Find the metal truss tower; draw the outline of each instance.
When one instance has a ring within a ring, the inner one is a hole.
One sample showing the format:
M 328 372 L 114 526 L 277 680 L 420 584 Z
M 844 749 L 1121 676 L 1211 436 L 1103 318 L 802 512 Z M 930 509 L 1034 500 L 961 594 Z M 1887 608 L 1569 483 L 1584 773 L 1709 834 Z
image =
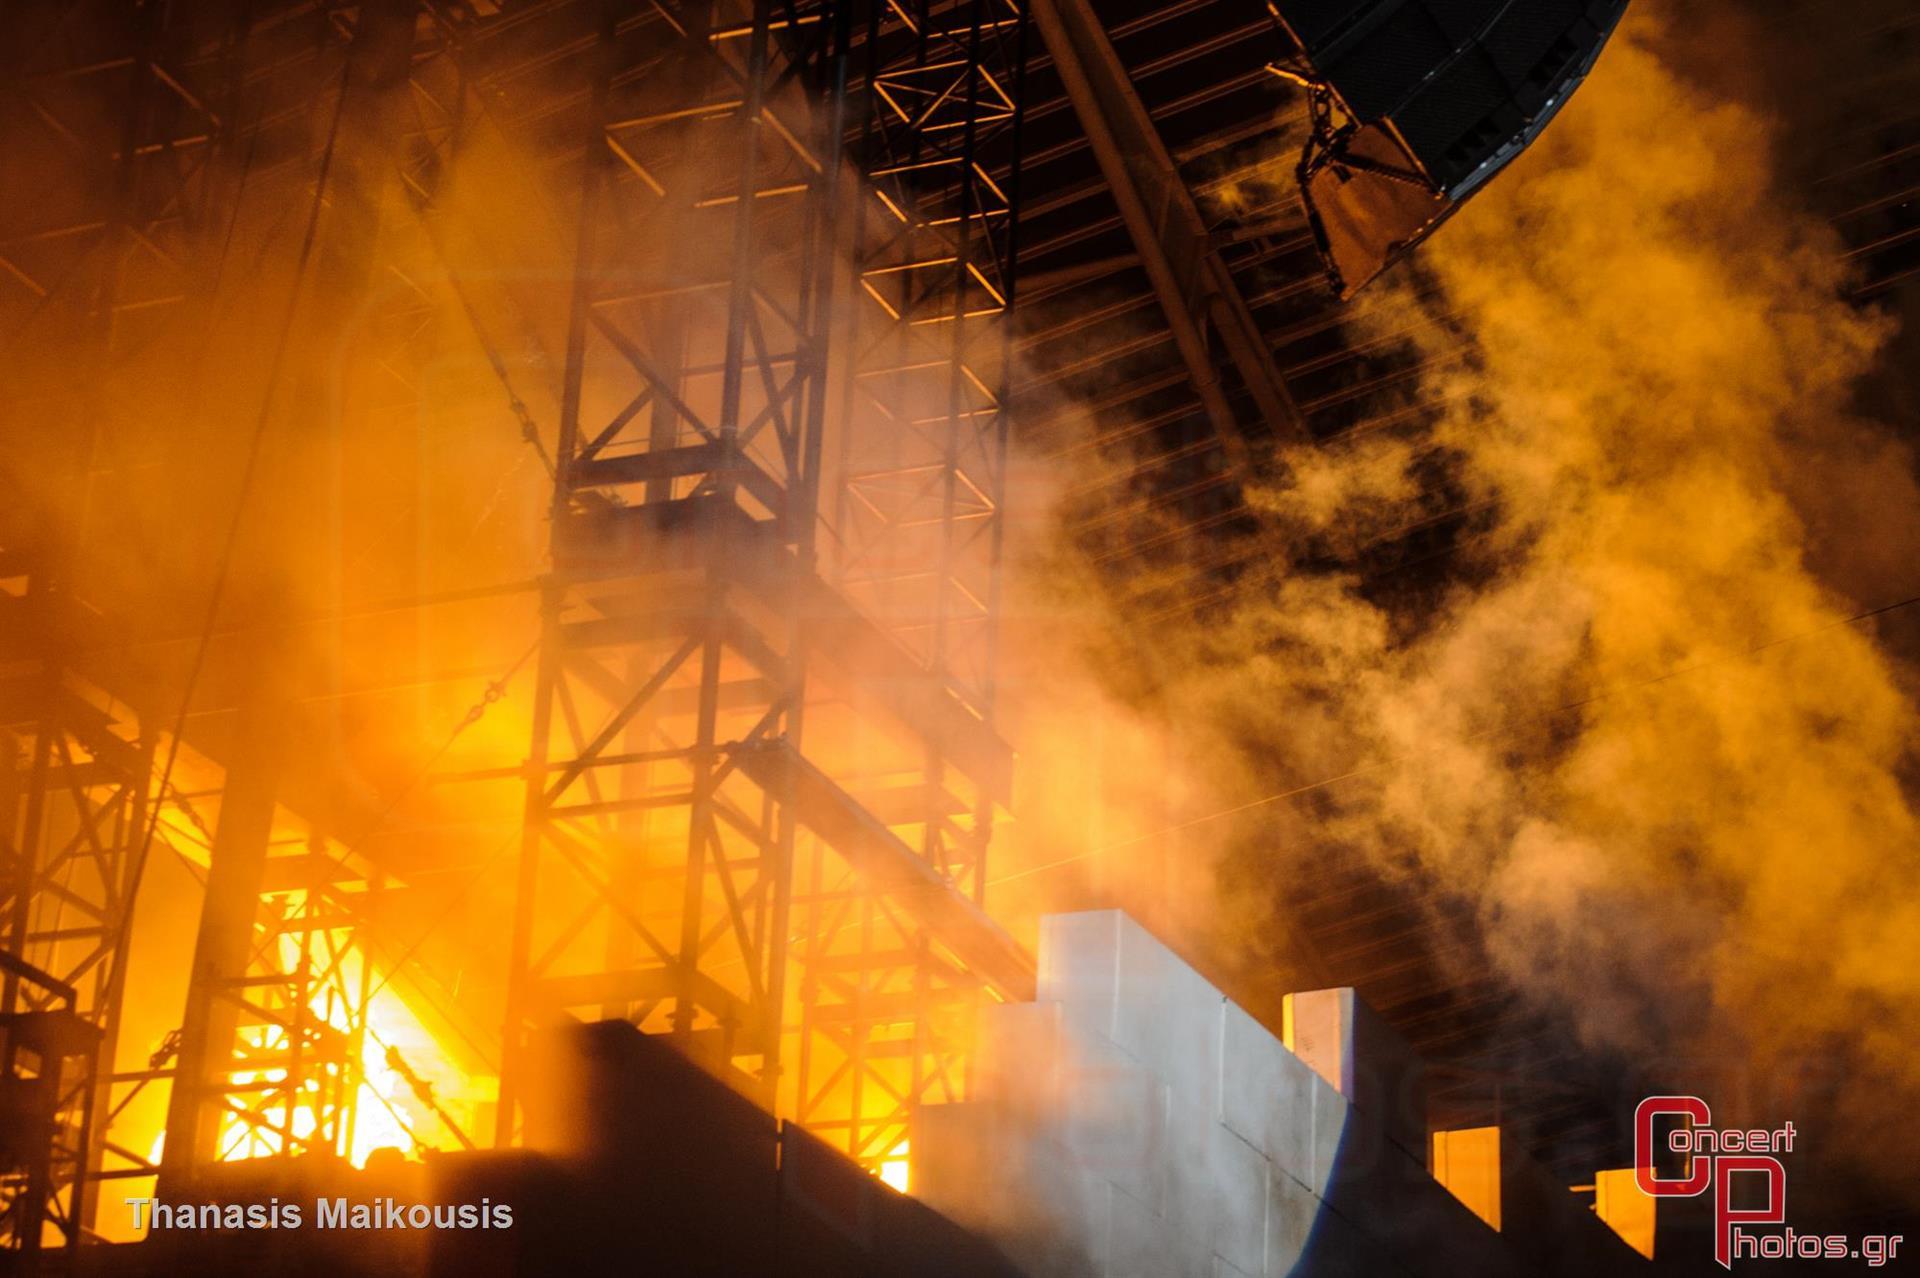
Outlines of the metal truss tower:
M 365 906 L 382 875 L 304 820 L 308 835 L 286 844 L 277 765 L 286 703 L 263 674 L 241 693 L 222 785 L 195 801 L 218 816 L 204 843 L 205 889 L 183 1023 L 142 1070 L 114 1071 L 134 901 L 144 859 L 162 854 L 155 805 L 191 810 L 176 786 L 158 794 L 156 756 L 168 752 L 181 690 L 101 687 L 69 659 L 123 640 L 75 600 L 113 591 L 126 564 L 116 488 L 180 444 L 150 409 L 170 389 L 204 371 L 180 353 L 206 343 L 243 200 L 286 189 L 299 204 L 326 196 L 333 217 L 321 247 L 349 260 L 379 202 L 369 175 L 385 175 L 382 77 L 437 86 L 434 66 L 413 63 L 419 6 L 411 2 L 277 9 L 241 4 L 149 3 L 20 5 L 7 14 L 0 180 L 11 194 L 0 230 L 0 348 L 4 348 L 10 459 L 0 511 L 0 853 L 4 855 L 4 948 L 0 950 L 0 1086 L 5 1088 L 6 1139 L 0 1153 L 0 1239 L 21 1252 L 89 1237 L 101 1180 L 186 1180 L 212 1159 L 350 1149 L 366 1032 Z M 407 328 L 420 299 L 399 293 L 374 306 L 310 299 L 308 326 L 354 317 L 399 365 L 391 330 Z M 144 1089 L 170 1087 L 165 1156 L 118 1137 L 113 1122 Z M 401 177 L 420 183 L 445 132 L 427 124 L 408 136 Z M 339 163 L 330 167 L 307 135 L 318 102 L 340 112 Z
M 1017 248 L 1018 152 L 1027 23 L 1024 5 L 1004 0 L 874 6 L 866 49 L 864 116 L 855 150 L 862 178 L 853 237 L 856 283 L 835 498 L 833 580 L 939 687 L 911 743 L 903 743 L 872 803 L 901 841 L 957 895 L 981 904 L 996 806 L 1007 801 L 1011 780 L 1004 748 L 992 734 L 1008 435 L 1009 333 Z M 816 840 L 808 867 L 807 955 L 796 1100 L 798 1121 L 836 1135 L 856 1158 L 883 1159 L 900 1145 L 915 1104 L 958 1098 L 966 1070 L 960 1037 L 970 993 L 981 977 L 941 945 L 939 933 L 858 875 L 847 874 Z M 1025 981 L 999 990 L 1025 997 Z
M 291 811 L 285 773 L 300 715 L 289 679 L 285 636 L 271 619 L 258 636 L 230 652 L 239 673 L 217 826 L 212 833 L 192 973 L 171 1076 L 161 1183 L 167 1189 L 192 1182 L 211 1162 L 258 1157 L 350 1155 L 370 1052 L 377 1057 L 368 1011 L 375 980 L 369 916 L 388 880 L 381 869 L 327 830 L 324 816 Z M 336 353 L 337 368 L 312 368 L 290 360 L 286 389 L 269 382 L 267 409 L 309 429 L 332 425 L 322 414 L 405 417 L 394 386 L 409 387 L 414 341 L 428 303 L 397 263 L 422 246 L 387 223 L 387 192 L 402 184 L 415 201 L 429 188 L 446 126 L 411 113 L 416 87 L 442 88 L 444 42 L 417 0 L 370 0 L 350 8 L 289 9 L 237 36 L 241 86 L 233 102 L 234 152 L 246 178 L 309 212 L 308 245 L 287 286 L 288 339 L 294 347 Z M 262 153 L 288 155 L 284 173 L 258 171 Z M 338 569 L 323 561 L 309 570 L 322 581 Z
M 990 723 L 1006 422 L 1003 414 L 1022 10 L 1002 0 L 929 5 L 723 3 L 597 8 L 590 66 L 545 623 L 519 874 L 499 1141 L 513 1140 L 528 1029 L 560 1015 L 618 1016 L 675 1038 L 710 1067 L 875 1167 L 900 1156 L 913 1106 L 963 1091 L 964 1007 L 983 995 L 1030 996 L 1031 963 L 979 907 L 993 808 L 1007 801 L 1011 754 Z
M 138 402 L 154 366 L 156 338 L 193 308 L 197 224 L 215 198 L 216 112 L 186 88 L 181 63 L 194 39 L 168 6 L 23 5 L 9 15 L 1 64 L 10 84 L 0 119 L 0 184 L 9 192 L 0 234 L 0 331 L 10 444 L 29 462 L 0 483 L 0 921 L 0 1088 L 7 1132 L 0 1159 L 0 1247 L 24 1253 L 81 1242 L 92 1220 L 99 1175 L 123 1153 L 106 1137 L 138 858 L 151 808 L 154 725 L 136 710 L 88 683 L 65 660 L 88 620 L 75 602 L 78 547 L 46 535 L 52 511 L 78 512 L 79 542 L 106 534 L 93 483 L 97 468 L 138 447 Z
M 132 901 L 131 869 L 147 815 L 152 748 L 131 725 L 48 662 L 6 690 L 9 709 L 0 739 L 7 756 L 0 774 L 0 846 L 6 853 L 4 948 L 0 948 L 0 1084 L 9 1132 L 0 1159 L 4 1180 L 6 1246 L 29 1253 L 39 1251 L 50 1227 L 63 1242 L 77 1242 L 92 1212 L 96 1177 L 110 1151 L 96 1139 L 111 1098 L 109 1082 L 125 980 L 125 928 Z
M 97 652 L 118 638 L 79 609 L 119 532 L 115 487 L 176 443 L 141 410 L 146 389 L 191 377 L 180 343 L 219 322 L 223 254 L 254 203 L 325 209 L 296 338 L 349 354 L 341 395 L 361 417 L 404 416 L 448 301 L 431 217 L 443 173 L 483 114 L 510 128 L 532 184 L 567 174 L 574 260 L 553 288 L 566 298 L 564 377 L 522 854 L 513 892 L 499 1140 L 517 1140 L 528 1030 L 559 1015 L 620 1016 L 677 1040 L 721 1075 L 875 1167 L 899 1161 L 915 1105 L 964 1094 L 967 1010 L 982 997 L 1030 998 L 1032 962 L 982 911 L 986 846 L 1010 791 L 1011 752 L 992 726 L 1025 11 L 1011 1 L 629 4 L 592 0 L 510 10 L 387 0 L 350 6 L 30 5 L 11 17 L 0 172 L 62 180 L 11 206 L 0 236 L 10 420 L 40 424 L 19 450 L 48 480 L 9 491 L 0 523 L 0 606 L 36 646 L 3 654 L 6 1058 L 9 1103 L 45 1112 L 4 1150 L 10 1246 L 83 1238 L 100 1179 L 190 1184 L 213 1159 L 348 1151 L 369 1036 L 370 902 L 389 878 L 294 790 L 287 761 L 300 713 L 273 623 L 223 644 L 218 694 L 84 677 L 60 650 Z M 210 817 L 194 857 L 205 878 L 185 1013 L 147 1069 L 112 1072 L 131 911 L 153 825 L 155 807 Z M 192 797 L 154 791 L 181 706 L 221 723 L 202 761 L 220 780 Z M 112 1123 L 144 1089 L 168 1087 L 165 1153 L 131 1148 Z M 76 545 L 41 537 L 52 509 L 85 510 Z M 524 433 L 541 442 L 531 414 L 508 392 Z M 423 216 L 394 221 L 394 190 Z

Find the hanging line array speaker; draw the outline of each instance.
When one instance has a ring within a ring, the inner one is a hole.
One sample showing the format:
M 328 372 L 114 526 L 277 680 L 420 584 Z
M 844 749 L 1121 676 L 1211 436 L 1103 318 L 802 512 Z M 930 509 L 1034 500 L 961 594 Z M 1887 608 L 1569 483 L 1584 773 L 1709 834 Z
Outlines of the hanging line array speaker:
M 1314 233 L 1337 290 L 1349 297 L 1436 229 L 1456 208 L 1532 143 L 1587 75 L 1622 17 L 1628 0 L 1274 0 L 1270 7 L 1294 46 L 1290 57 L 1272 69 L 1308 89 L 1313 127 L 1298 173 Z

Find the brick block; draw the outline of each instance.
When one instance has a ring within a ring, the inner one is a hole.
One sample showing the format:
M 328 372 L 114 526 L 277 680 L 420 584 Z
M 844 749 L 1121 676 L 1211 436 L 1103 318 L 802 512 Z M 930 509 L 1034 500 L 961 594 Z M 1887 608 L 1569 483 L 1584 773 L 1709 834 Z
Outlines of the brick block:
M 1206 1253 L 1203 1247 L 1196 1253 L 1194 1245 L 1198 1240 L 1186 1235 L 1146 1205 L 1116 1190 L 1112 1195 L 1102 1274 L 1107 1278 L 1177 1278 L 1181 1275 L 1206 1273 L 1204 1269 L 1197 1269 Z M 1187 1254 L 1182 1256 L 1183 1242 Z
M 1430 1168 L 1435 1179 L 1494 1230 L 1501 1228 L 1501 1132 L 1496 1125 L 1451 1131 L 1435 1131 L 1432 1135 Z
M 1223 1009 L 1218 1116 L 1228 1128 L 1263 1151 L 1276 1168 L 1305 1184 L 1312 1182 L 1313 1116 L 1313 1084 L 1318 1081 L 1313 1072 L 1245 1011 L 1230 1002 Z
M 1212 1109 L 1219 1075 L 1221 1020 L 1226 998 L 1178 956 L 1132 920 L 1121 916 L 1118 932 L 1118 963 L 1111 1035 L 1114 1042 L 1159 1074 L 1182 1101 Z
M 1212 1231 L 1215 1226 L 1215 1177 L 1211 1129 L 1217 1126 L 1199 1109 L 1176 1102 L 1170 1106 L 1166 1145 L 1169 1162 L 1169 1178 L 1163 1209 L 1171 1230 L 1190 1257 L 1204 1257 L 1212 1252 Z
M 1657 1228 L 1657 1199 L 1638 1188 L 1635 1168 L 1600 1170 L 1596 1176 L 1595 1216 L 1638 1253 L 1650 1259 L 1654 1253 L 1654 1241 Z
M 1041 921 L 1037 962 L 1037 999 L 1061 1005 L 1070 1019 L 1092 1026 L 1111 1038 L 1120 959 L 1120 935 L 1125 916 L 1116 910 L 1045 916 Z
M 1168 1093 L 1164 1081 L 1099 1035 L 1070 1026 L 1062 1032 L 1063 1059 L 1058 1068 L 1063 1104 L 1041 1118 L 1054 1132 L 1075 1166 L 1097 1173 L 1157 1212 L 1164 1210 L 1167 1187 L 1174 1171 L 1168 1148 Z
M 912 1133 L 915 1155 L 913 1196 L 947 1217 L 993 1241 L 1028 1274 L 1078 1278 L 1099 1274 L 1107 1233 L 1111 1185 L 1086 1157 L 1061 1141 L 1061 1125 L 1036 1124 L 1033 1114 L 1014 1114 L 993 1101 L 921 1106 Z
M 1350 987 L 1290 994 L 1286 1001 L 1286 1042 L 1292 1051 L 1350 1100 L 1368 1124 L 1378 1126 L 1379 1134 L 1422 1162 L 1427 1156 L 1427 1074 L 1425 1066 L 1406 1041 L 1360 999 Z
M 920 1106 L 914 1115 L 911 1137 L 913 1154 L 912 1195 L 957 1223 L 976 1230 L 996 1226 L 1005 1192 L 1008 1152 L 1004 1147 L 1006 1129 L 991 1106 L 982 1101 Z
M 1269 1174 L 1263 1272 L 1266 1278 L 1286 1278 L 1294 1273 L 1307 1251 L 1310 1237 L 1322 1209 L 1321 1201 L 1292 1176 L 1275 1169 Z
M 1208 1231 L 1214 1253 L 1246 1274 L 1257 1274 L 1263 1269 L 1272 1168 L 1264 1155 L 1225 1127 L 1211 1122 L 1208 1127 L 1212 1180 L 1211 1207 Z
M 1358 1158 L 1349 1147 L 1353 1142 L 1350 1133 L 1352 1107 L 1340 1093 L 1317 1075 L 1312 1075 L 1305 1083 L 1312 1113 L 1311 1146 L 1304 1182 L 1315 1195 L 1324 1197 L 1337 1164 L 1352 1165 L 1378 1157 L 1378 1147 L 1369 1148 Z
M 992 1100 L 1017 1113 L 1052 1110 L 1059 1104 L 1058 1071 L 1062 1055 L 1062 1009 L 1058 1004 L 1041 1002 L 1024 1004 L 997 1004 L 984 1007 L 978 1015 L 973 1066 L 973 1096 Z
M 1268 1268 L 1269 1278 L 1404 1278 L 1403 1270 L 1339 1214 L 1322 1206 L 1315 1216 L 1302 1253 L 1290 1269 Z
M 1063 1174 L 1050 1181 L 1033 1183 L 1012 1217 L 997 1222 L 990 1238 L 1029 1278 L 1099 1278 L 1108 1273 L 1113 1213 L 1112 1188 L 1097 1177 L 1080 1174 Z

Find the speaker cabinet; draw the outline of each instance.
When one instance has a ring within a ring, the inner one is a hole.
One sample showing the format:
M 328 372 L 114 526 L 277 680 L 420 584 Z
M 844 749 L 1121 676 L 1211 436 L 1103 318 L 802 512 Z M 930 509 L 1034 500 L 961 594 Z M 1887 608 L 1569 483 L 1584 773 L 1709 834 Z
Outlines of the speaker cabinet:
M 1324 250 L 1342 293 L 1351 294 L 1424 236 L 1535 139 L 1588 73 L 1624 13 L 1627 0 L 1275 0 L 1272 8 L 1296 46 L 1295 58 L 1275 70 L 1304 84 L 1315 99 L 1315 135 L 1302 162 L 1301 181 Z

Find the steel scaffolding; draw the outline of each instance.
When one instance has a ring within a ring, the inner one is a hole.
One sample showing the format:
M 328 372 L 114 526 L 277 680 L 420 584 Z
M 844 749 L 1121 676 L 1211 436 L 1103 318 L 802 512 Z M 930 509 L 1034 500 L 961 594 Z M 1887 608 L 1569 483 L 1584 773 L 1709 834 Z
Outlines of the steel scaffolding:
M 1007 453 L 1008 342 L 1017 250 L 1018 149 L 1027 20 L 1023 7 L 1000 0 L 877 6 L 869 13 L 863 118 L 852 150 L 863 178 L 855 215 L 850 367 L 844 385 L 832 568 L 835 583 L 971 716 L 992 723 Z M 898 1155 L 915 1104 L 961 1098 L 965 1077 L 963 1029 L 980 975 L 945 953 L 938 933 L 842 869 L 816 844 L 807 868 L 806 972 L 795 1112 L 803 1123 L 836 1136 L 855 1157 L 882 1163 Z M 1006 801 L 1009 776 L 995 741 L 976 754 L 963 733 L 926 725 L 899 751 L 872 802 L 898 837 L 957 894 L 980 903 L 995 809 Z
M 755 4 L 598 8 L 581 94 L 587 104 L 543 642 L 514 930 L 507 1058 L 498 1140 L 513 1139 L 518 1065 L 528 1029 L 562 1013 L 619 1016 L 676 1039 L 709 1065 L 875 1166 L 895 1157 L 915 1103 L 961 1093 L 959 1008 L 986 988 L 1016 998 L 1032 988 L 1028 961 L 979 909 L 980 868 L 994 804 L 1006 802 L 1009 753 L 989 727 L 1004 446 L 1003 390 L 1013 222 L 1007 191 L 1023 15 L 1002 3 L 913 7 Z
M 124 1154 L 108 1136 L 131 912 L 153 792 L 154 724 L 70 669 L 65 654 L 89 620 L 79 605 L 83 552 L 109 516 L 96 508 L 95 471 L 139 447 L 138 404 L 161 334 L 193 308 L 199 225 L 215 197 L 217 114 L 187 86 L 184 64 L 201 47 L 218 67 L 223 46 L 163 5 L 23 6 L 7 16 L 4 62 L 9 90 L 0 111 L 0 182 L 9 193 L 0 227 L 0 342 L 17 470 L 0 489 L 0 812 L 0 854 L 4 856 L 5 936 L 0 955 L 0 1086 L 5 1092 L 5 1149 L 0 1154 L 0 1246 L 31 1254 L 50 1244 L 77 1245 L 90 1228 L 101 1172 Z M 77 512 L 78 536 L 64 541 L 46 534 L 54 511 Z
M 1032 962 L 982 911 L 986 844 L 1010 792 L 1011 752 L 991 728 L 1025 12 L 1010 2 L 637 5 L 589 0 L 512 9 L 388 0 L 353 6 L 52 6 L 11 50 L 7 173 L 90 174 L 0 226 L 1 298 L 20 419 L 85 425 L 35 438 L 62 484 L 12 502 L 98 504 L 75 544 L 39 543 L 33 518 L 0 528 L 0 578 L 31 562 L 17 634 L 58 634 L 65 564 L 94 564 L 115 533 L 113 487 L 171 443 L 139 413 L 140 379 L 191 377 L 179 354 L 215 324 L 227 251 L 252 202 L 323 209 L 294 338 L 343 352 L 346 373 L 281 392 L 292 412 L 402 421 L 420 395 L 443 315 L 483 321 L 439 239 L 443 179 L 477 131 L 494 130 L 524 160 L 524 203 L 570 220 L 573 252 L 558 278 L 513 282 L 566 297 L 557 446 L 509 384 L 509 406 L 555 478 L 520 864 L 512 884 L 499 1140 L 516 1140 L 526 1031 L 559 1015 L 618 1016 L 674 1038 L 711 1068 L 876 1167 L 899 1161 L 915 1104 L 963 1095 L 966 1010 L 981 997 L 1030 997 Z M 217 674 L 153 684 L 119 657 L 78 674 L 44 651 L 3 690 L 14 763 L 1 779 L 9 856 L 8 1014 L 68 1006 L 90 1029 L 47 1143 L 21 1152 L 14 1198 L 79 1239 L 91 1207 L 71 1169 L 182 1188 L 214 1159 L 349 1151 L 377 982 L 371 902 L 394 878 L 342 837 L 293 772 L 305 685 L 281 651 L 286 623 L 271 621 L 216 644 Z M 183 1019 L 145 1068 L 112 1072 L 114 1012 L 139 865 L 179 831 L 153 822 L 156 779 L 188 712 L 222 726 L 187 747 L 202 775 L 192 802 L 169 785 L 169 809 L 204 823 L 198 931 Z M 111 1124 L 144 1090 L 168 1090 L 165 1153 L 135 1148 Z M 77 649 L 112 647 L 96 616 Z
M 59 1010 L 87 1029 L 46 1122 L 52 1148 L 10 1152 L 8 1245 L 32 1251 L 52 1225 L 71 1243 L 91 1231 L 98 1180 L 167 1177 L 178 1187 L 210 1159 L 350 1149 L 370 979 L 364 906 L 381 874 L 281 806 L 277 765 L 289 697 L 268 672 L 244 679 L 222 781 L 198 800 L 219 816 L 205 837 L 206 888 L 183 1021 L 142 1070 L 113 1070 L 133 904 L 144 863 L 170 844 L 156 817 L 158 756 L 175 754 L 195 687 L 106 686 L 71 664 L 70 654 L 108 651 L 125 637 L 81 604 L 124 588 L 123 486 L 177 445 L 149 410 L 165 393 L 199 376 L 243 205 L 289 189 L 333 214 L 320 253 L 351 261 L 378 205 L 388 136 L 407 143 L 405 176 L 421 181 L 423 152 L 443 135 L 428 127 L 403 135 L 392 120 L 391 89 L 432 73 L 414 65 L 417 4 L 400 0 L 353 9 L 219 5 L 20 5 L 6 16 L 9 85 L 0 168 L 12 198 L 0 229 L 1 307 L 17 483 L 0 518 L 1 630 L 32 649 L 6 652 L 0 706 L 7 742 L 0 829 L 8 859 L 7 1076 L 32 1068 L 52 1087 L 31 1030 Z M 295 279 L 305 338 L 340 330 L 352 314 L 382 341 L 420 310 L 417 297 L 359 310 L 352 283 L 316 300 Z M 165 1159 L 116 1135 L 113 1123 L 145 1089 L 169 1091 Z M 341 121 L 339 154 L 314 154 L 311 125 L 331 110 Z M 292 822 L 314 830 L 290 848 L 274 834 Z M 165 802 L 191 811 L 176 783 Z
M 10 704 L 9 720 L 31 705 L 33 717 L 1 727 L 0 844 L 6 851 L 4 972 L 0 972 L 0 1087 L 8 1132 L 0 1157 L 6 1186 L 5 1235 L 9 1248 L 37 1252 L 48 1226 L 65 1242 L 78 1242 L 97 1193 L 94 1181 L 110 1151 L 96 1116 L 106 1113 L 126 969 L 121 959 L 132 898 L 132 868 L 147 816 L 152 743 L 140 739 L 138 724 L 125 722 L 64 679 L 51 663 Z

